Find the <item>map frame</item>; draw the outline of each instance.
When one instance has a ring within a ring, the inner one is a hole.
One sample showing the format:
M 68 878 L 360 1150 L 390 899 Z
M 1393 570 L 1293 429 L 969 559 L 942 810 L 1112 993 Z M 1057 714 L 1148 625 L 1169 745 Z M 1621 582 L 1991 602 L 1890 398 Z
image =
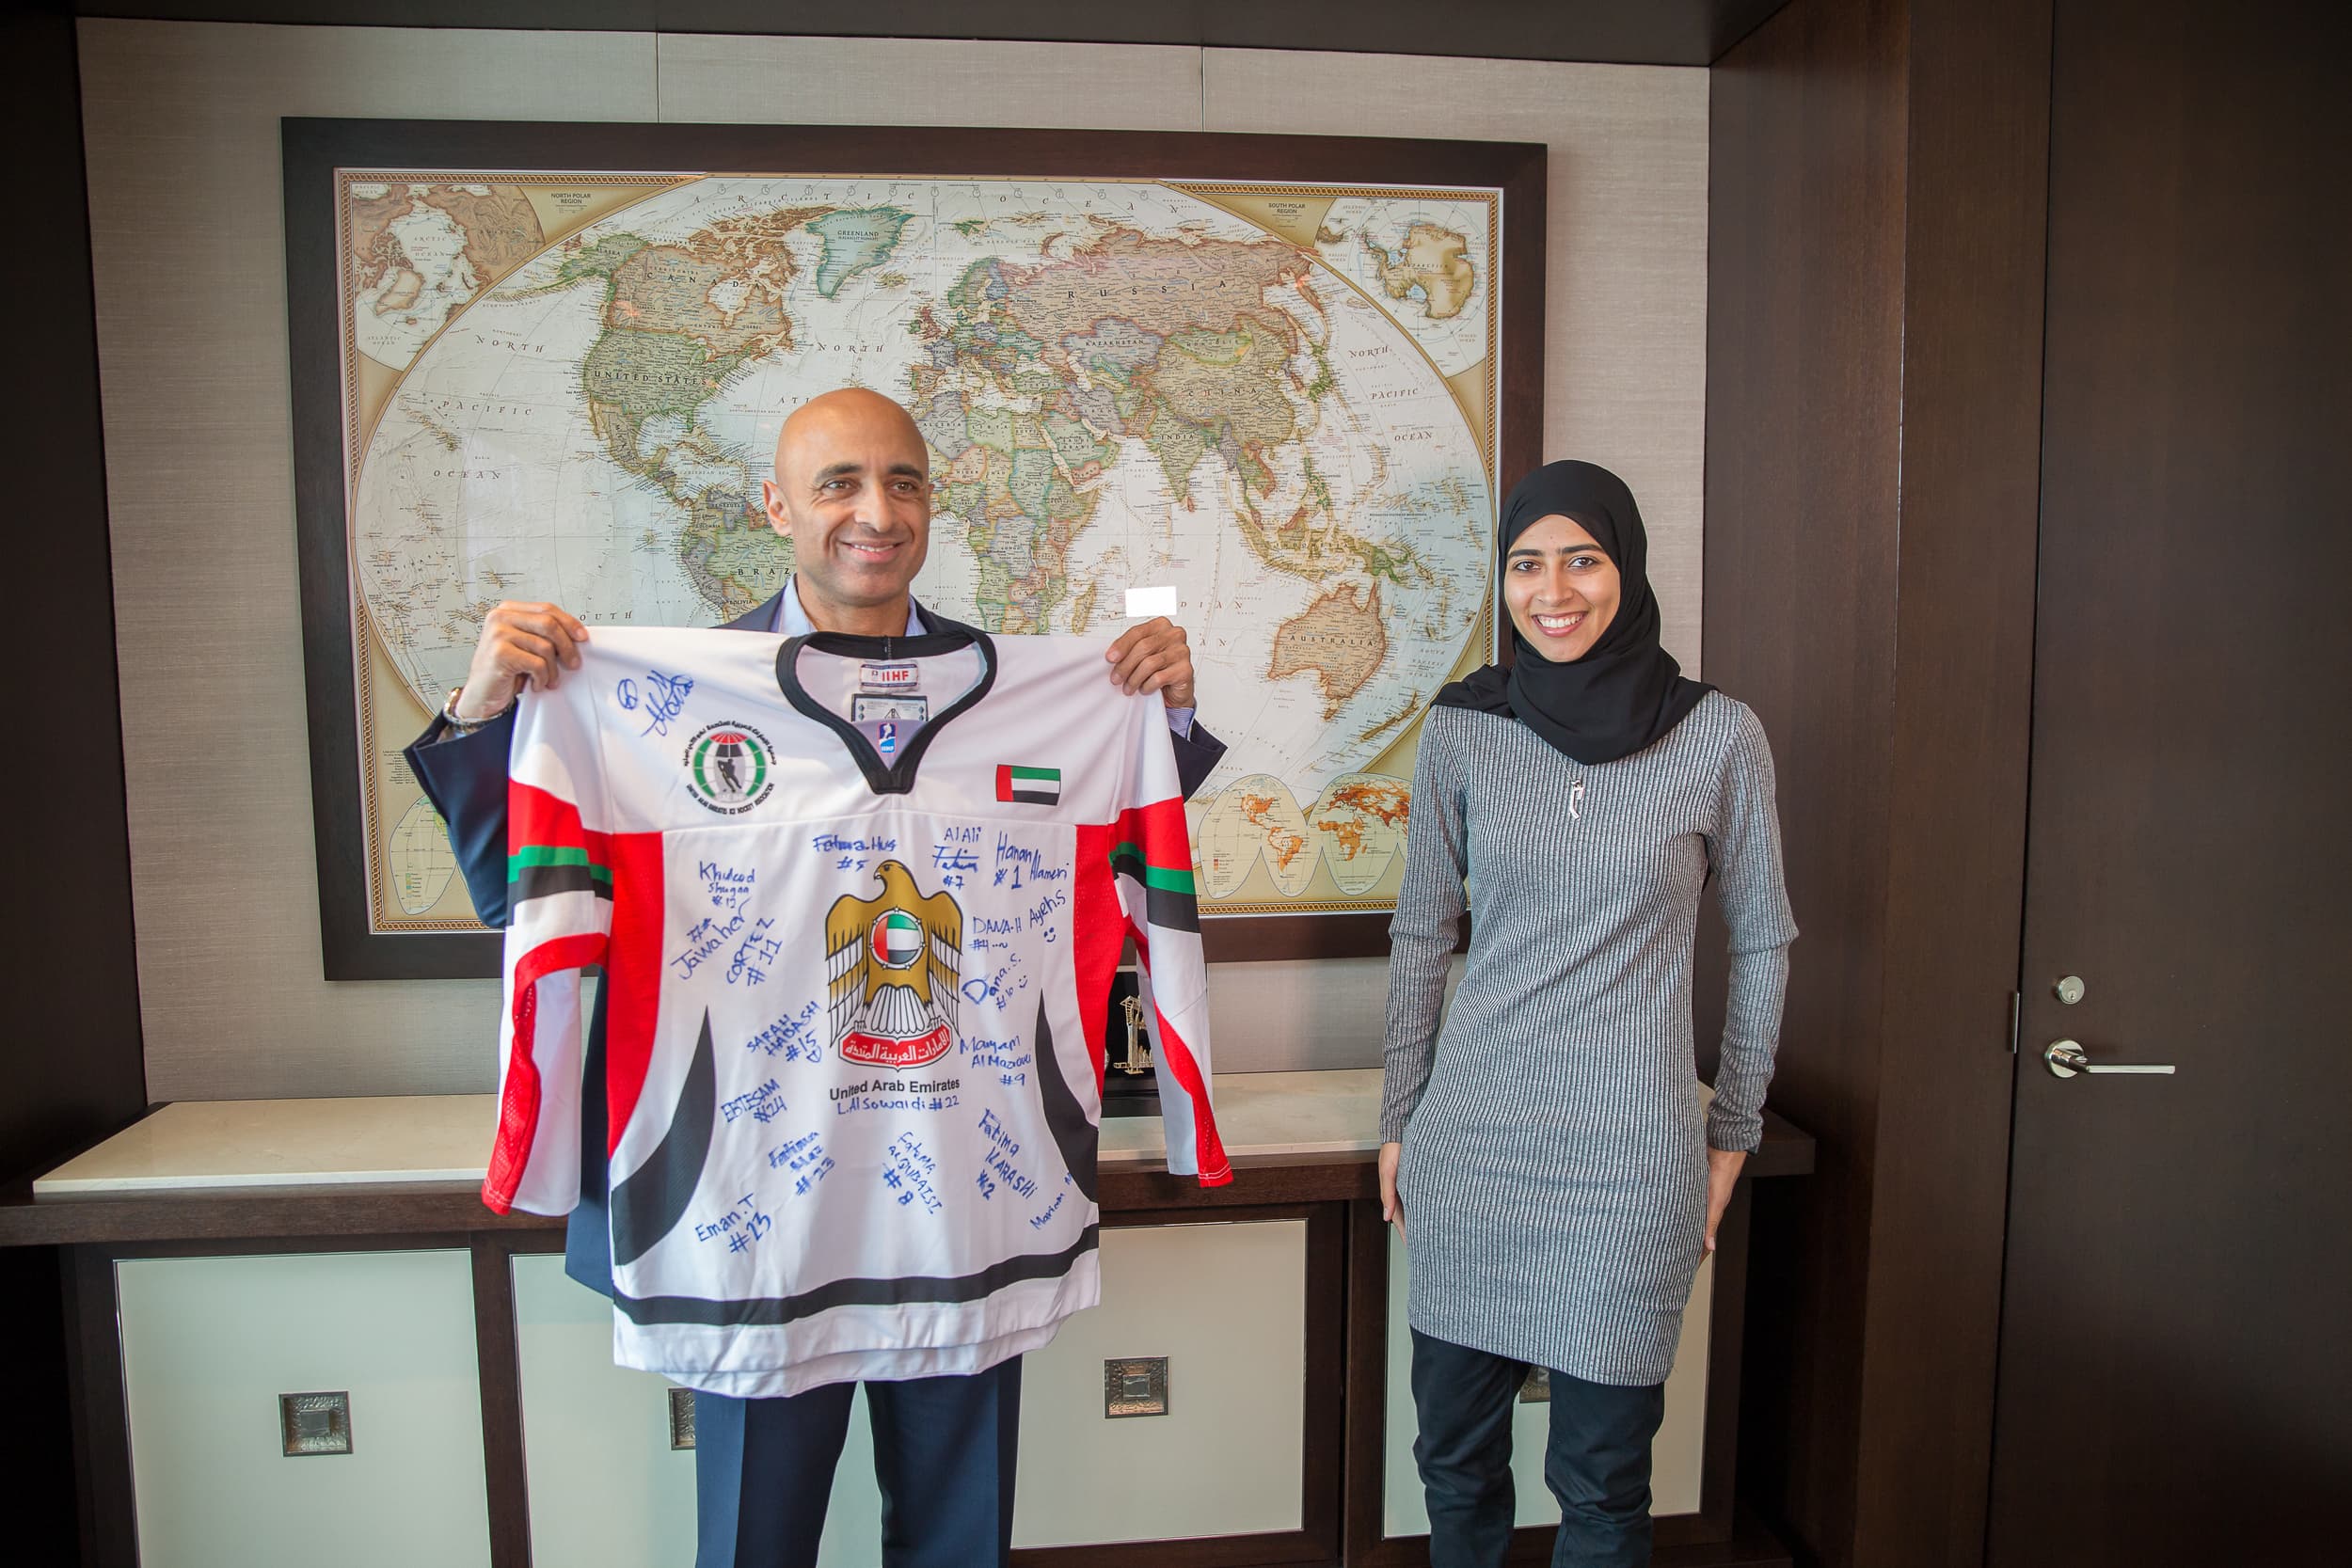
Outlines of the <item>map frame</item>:
M 1496 444 L 1490 467 L 1498 505 L 1502 477 L 1531 470 L 1541 459 L 1547 149 L 1540 144 L 1186 132 L 1117 132 L 959 128 L 285 119 L 281 121 L 296 527 L 323 968 L 326 979 L 488 978 L 500 973 L 501 938 L 496 930 L 378 930 L 372 910 L 355 627 L 363 610 L 351 557 L 340 237 L 342 169 L 493 169 L 519 174 L 635 174 L 654 182 L 710 171 L 755 171 L 806 177 L 918 177 L 1077 181 L 1159 181 L 1187 185 L 1451 187 L 1501 192 Z M 1386 912 L 1215 913 L 1203 909 L 1202 940 L 1211 962 L 1380 955 L 1387 951 Z

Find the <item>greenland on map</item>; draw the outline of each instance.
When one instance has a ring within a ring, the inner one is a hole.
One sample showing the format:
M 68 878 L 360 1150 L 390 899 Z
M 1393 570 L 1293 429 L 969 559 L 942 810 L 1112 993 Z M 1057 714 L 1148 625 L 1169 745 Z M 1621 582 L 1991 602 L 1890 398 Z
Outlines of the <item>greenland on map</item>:
M 759 492 L 782 417 L 819 391 L 864 385 L 905 404 L 927 437 L 937 489 L 930 554 L 914 590 L 925 604 L 998 634 L 1119 632 L 1129 587 L 1173 586 L 1195 652 L 1200 717 L 1232 749 L 1190 806 L 1203 912 L 1246 915 L 1387 911 L 1395 900 L 1419 719 L 1440 684 L 1489 657 L 1498 397 L 1500 192 L 1187 182 L 341 169 L 339 179 L 346 500 L 372 929 L 392 933 L 476 927 L 443 828 L 397 754 L 464 675 L 485 613 L 501 598 L 554 600 L 593 625 L 712 626 L 767 599 L 791 571 L 790 546 L 767 526 Z

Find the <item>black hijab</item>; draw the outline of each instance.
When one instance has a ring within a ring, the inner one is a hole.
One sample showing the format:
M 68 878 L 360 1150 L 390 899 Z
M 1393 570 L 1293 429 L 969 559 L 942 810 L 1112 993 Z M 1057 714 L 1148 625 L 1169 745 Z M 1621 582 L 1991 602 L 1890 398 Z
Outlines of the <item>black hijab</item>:
M 1528 527 L 1548 515 L 1565 515 L 1583 526 L 1619 569 L 1622 595 L 1613 618 L 1594 645 L 1578 660 L 1554 663 L 1534 649 L 1509 622 L 1515 657 L 1510 668 L 1490 664 L 1439 689 L 1434 705 L 1517 718 L 1564 754 L 1587 766 L 1614 761 L 1645 749 L 1672 729 L 1712 687 L 1682 677 L 1677 661 L 1661 646 L 1661 617 L 1646 575 L 1646 537 L 1633 497 L 1622 481 L 1603 467 L 1578 461 L 1559 461 L 1538 468 L 1517 484 L 1503 506 L 1498 537 L 1498 606 L 1502 606 L 1501 578 L 1512 543 Z

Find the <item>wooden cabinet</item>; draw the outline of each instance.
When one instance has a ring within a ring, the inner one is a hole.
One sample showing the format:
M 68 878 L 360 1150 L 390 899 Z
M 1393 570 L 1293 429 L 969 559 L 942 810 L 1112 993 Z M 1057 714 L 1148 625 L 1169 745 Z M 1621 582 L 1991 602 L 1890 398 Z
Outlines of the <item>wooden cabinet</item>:
M 86 1550 L 90 1568 L 315 1562 L 585 1568 L 685 1568 L 693 1556 L 693 1456 L 672 1446 L 669 1385 L 612 1365 L 610 1307 L 562 1275 L 560 1221 L 484 1212 L 473 1185 L 438 1178 L 397 1184 L 126 1192 L 45 1202 L 0 1199 L 0 1244 L 65 1248 Z M 1102 1174 L 1104 1300 L 1025 1361 L 1015 1558 L 1021 1568 L 1416 1568 L 1427 1560 L 1402 1360 L 1403 1256 L 1379 1218 L 1370 1150 L 1237 1157 L 1236 1183 L 1214 1190 L 1134 1162 Z M 1731 1504 L 1749 1189 L 1744 1181 L 1693 1302 L 1657 1454 L 1661 1564 L 1758 1568 L 1788 1559 L 1740 1526 Z M 881 1512 L 862 1412 L 835 1474 L 822 1568 L 876 1568 Z M 346 1392 L 353 1450 L 345 1456 L 283 1457 L 278 1395 Z M 1105 1361 L 1167 1357 L 1167 1414 L 1106 1418 Z M 1522 1499 L 1530 1552 L 1550 1516 L 1539 1469 L 1541 1406 L 1526 1406 Z M 1810 1169 L 1811 1140 L 1769 1117 L 1766 1146 L 1748 1164 L 1757 1180 Z

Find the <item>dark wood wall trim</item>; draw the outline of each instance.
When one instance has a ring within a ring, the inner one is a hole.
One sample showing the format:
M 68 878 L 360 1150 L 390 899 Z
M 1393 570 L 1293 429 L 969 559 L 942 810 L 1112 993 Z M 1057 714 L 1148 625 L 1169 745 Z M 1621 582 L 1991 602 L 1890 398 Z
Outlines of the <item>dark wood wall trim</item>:
M 1583 0 L 1576 5 L 1533 6 L 1522 0 L 1458 0 L 1438 19 L 1419 0 L 1297 0 L 1273 7 L 1244 0 L 1200 0 L 1149 7 L 1104 6 L 1097 0 L 1000 0 L 982 8 L 955 0 L 803 0 L 787 7 L 769 0 L 86 0 L 75 8 L 82 15 L 262 23 L 770 35 L 972 39 L 1268 48 L 1704 66 L 1756 25 L 1785 0 Z
M 1978 1563 L 1981 1550 L 2008 1164 L 2010 997 L 2017 976 L 2031 669 L 2048 119 L 2050 0 L 1797 0 L 1717 64 L 1712 79 L 1706 673 L 1759 711 L 1777 755 L 1791 890 L 1800 927 L 1774 1103 L 1820 1136 L 1818 1180 L 1756 1195 L 1741 1491 L 1823 1563 Z
M 11 8 L 0 24 L 0 118 L 10 146 L 32 150 L 11 178 L 16 198 L 42 220 L 0 249 L 0 289 L 11 301 L 9 375 L 0 394 L 11 451 L 9 562 L 0 579 L 0 615 L 22 657 L 7 814 L 15 912 L 7 927 L 10 1037 L 0 1048 L 0 1181 L 56 1161 L 76 1144 L 135 1115 L 145 1102 L 108 522 L 74 26 L 67 6 Z M 11 1497 L 8 1553 L 24 1560 L 73 1561 L 75 1555 L 74 1455 L 55 1439 L 70 1418 L 69 1346 L 54 1305 L 67 1262 L 57 1254 L 0 1255 L 0 1333 L 12 1351 L 0 1367 L 0 1463 Z M 170 506 L 170 475 L 149 476 L 153 504 Z
M 1776 1524 L 1835 1563 L 1851 1528 L 1879 1084 L 1896 632 L 1902 311 L 1905 8 L 1899 0 L 1797 0 L 1719 62 L 1711 75 L 1704 664 L 1707 678 L 1757 711 L 1775 754 L 1788 883 L 1799 927 L 1772 1101 L 1819 1138 L 1817 1175 L 1800 1190 L 1757 1194 L 1748 1263 L 1752 1285 L 1741 1437 L 1741 1488 Z M 1722 995 L 1721 942 L 1702 942 L 1701 997 Z
M 10 879 L 21 895 L 9 925 L 10 1043 L 0 1051 L 0 1181 L 57 1157 L 66 1148 L 133 1117 L 145 1105 L 105 476 L 74 34 L 70 17 L 31 12 L 0 23 L 0 119 L 13 145 L 43 150 L 20 172 L 17 193 L 50 216 L 39 239 L 0 247 L 0 290 L 29 306 L 13 313 L 10 361 L 18 370 L 0 389 L 11 448 L 9 562 L 0 580 L 0 618 L 30 666 L 22 671 L 17 757 L 9 770 Z M 156 505 L 169 507 L 170 476 L 151 476 Z
M 1911 7 L 1896 686 L 1893 718 L 1880 1076 L 1853 1561 L 1974 1568 L 1982 1561 L 2009 1180 L 2009 1136 L 2014 1062 L 2009 1047 L 2022 934 L 2039 513 L 2053 0 L 1914 0 Z

